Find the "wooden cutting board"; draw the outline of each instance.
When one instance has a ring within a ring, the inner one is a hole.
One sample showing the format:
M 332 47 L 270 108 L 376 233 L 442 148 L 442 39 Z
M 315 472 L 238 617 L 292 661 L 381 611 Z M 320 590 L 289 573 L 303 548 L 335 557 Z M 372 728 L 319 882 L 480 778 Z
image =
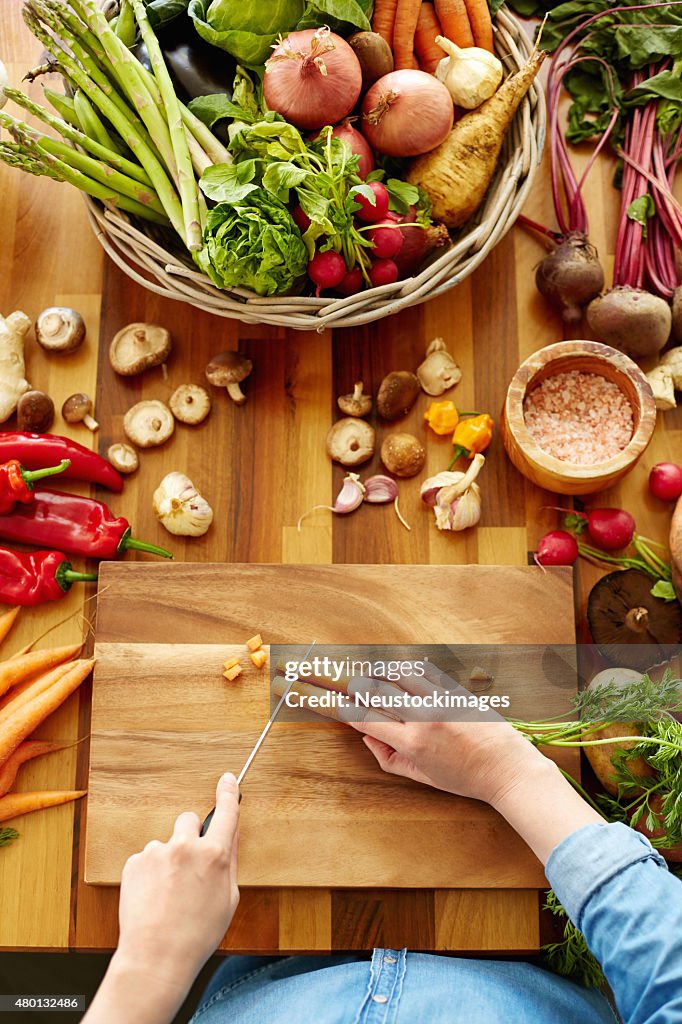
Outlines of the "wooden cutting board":
M 100 575 L 93 702 L 85 876 L 90 884 L 118 884 L 125 859 L 151 839 L 168 837 L 176 814 L 190 807 L 203 815 L 212 807 L 215 782 L 221 772 L 240 770 L 270 711 L 269 673 L 249 665 L 235 684 L 222 679 L 222 662 L 235 653 L 244 653 L 244 641 L 258 631 L 269 644 L 539 644 L 574 643 L 572 579 L 571 570 L 505 566 L 309 566 L 218 564 L 103 563 Z M 534 856 L 499 816 L 481 803 L 456 798 L 382 773 L 354 730 L 337 722 L 276 722 L 245 780 L 240 830 L 240 884 L 246 886 L 484 888 L 542 887 L 543 871 Z M 578 758 L 570 751 L 561 764 L 577 773 Z M 566 680 L 556 689 L 565 707 Z

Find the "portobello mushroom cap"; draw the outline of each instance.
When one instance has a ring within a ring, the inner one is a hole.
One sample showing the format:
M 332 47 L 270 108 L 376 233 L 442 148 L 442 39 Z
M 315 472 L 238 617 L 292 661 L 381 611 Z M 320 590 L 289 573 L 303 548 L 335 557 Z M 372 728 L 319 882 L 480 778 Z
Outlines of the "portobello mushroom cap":
M 625 569 L 606 574 L 591 590 L 588 601 L 587 617 L 592 637 L 601 654 L 614 664 L 643 671 L 671 657 L 682 640 L 682 608 L 677 601 L 667 602 L 650 594 L 653 582 L 649 576 L 636 569 Z

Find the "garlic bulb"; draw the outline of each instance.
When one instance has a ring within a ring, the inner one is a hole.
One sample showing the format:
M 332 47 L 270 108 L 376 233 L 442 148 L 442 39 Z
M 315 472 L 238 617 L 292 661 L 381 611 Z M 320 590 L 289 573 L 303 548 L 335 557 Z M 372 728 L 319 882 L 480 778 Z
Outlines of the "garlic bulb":
M 199 493 L 186 475 L 178 472 L 171 472 L 164 477 L 153 496 L 153 510 L 162 524 L 171 534 L 183 536 L 201 536 L 207 532 L 213 519 L 213 511 L 209 504 Z
M 445 37 L 437 36 L 434 41 L 448 54 L 437 66 L 435 75 L 448 89 L 455 105 L 471 111 L 479 106 L 497 91 L 503 76 L 503 66 L 495 55 L 484 49 L 477 47 L 461 48 Z
M 434 509 L 437 528 L 441 530 L 458 531 L 467 529 L 477 524 L 481 514 L 481 502 L 480 487 L 474 482 L 486 460 L 482 454 L 476 454 L 467 472 L 442 472 L 426 480 L 420 490 L 422 500 Z

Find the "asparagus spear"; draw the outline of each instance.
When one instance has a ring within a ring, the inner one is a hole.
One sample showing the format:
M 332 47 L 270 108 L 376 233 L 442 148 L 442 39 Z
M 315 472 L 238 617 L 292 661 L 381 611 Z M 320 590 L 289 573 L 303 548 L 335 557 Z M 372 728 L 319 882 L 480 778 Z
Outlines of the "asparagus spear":
M 14 147 L 9 144 L 0 144 L 0 158 L 9 163 L 33 174 L 44 175 L 73 184 L 82 191 L 115 208 L 119 208 L 145 219 L 163 224 L 167 223 L 166 218 L 143 203 L 121 194 L 84 174 L 53 155 L 29 138 L 17 133 L 18 146 Z
M 72 56 L 47 33 L 27 5 L 23 12 L 28 28 L 51 52 L 57 52 L 59 56 L 58 68 L 65 71 L 73 82 L 84 91 L 90 100 L 111 123 L 145 169 L 173 227 L 184 241 L 184 224 L 181 204 L 165 169 L 132 122 L 87 75 Z
M 6 96 L 18 105 L 50 127 L 54 129 L 64 138 L 104 161 L 115 169 L 147 186 L 151 187 L 151 183 L 144 169 L 139 165 L 102 145 L 66 121 L 54 116 L 48 110 L 32 100 L 18 89 L 6 87 L 4 91 Z
M 133 11 L 149 56 L 157 83 L 162 97 L 178 170 L 178 186 L 183 209 L 187 248 L 192 252 L 198 252 L 202 247 L 202 236 L 197 195 L 197 189 L 191 157 L 185 136 L 180 108 L 159 44 L 149 22 L 142 0 L 133 0 Z
M 80 129 L 80 123 L 76 114 L 72 98 L 54 91 L 53 89 L 43 86 L 43 94 L 48 101 L 60 116 L 64 123 L 71 125 L 76 129 Z M 6 87 L 5 91 L 8 96 L 10 92 Z M 16 97 L 12 97 L 17 103 Z
M 0 111 L 0 125 L 4 126 L 13 136 L 21 141 L 26 137 L 37 143 L 41 151 L 46 151 L 89 177 L 106 185 L 112 189 L 141 203 L 163 216 L 164 210 L 153 191 L 146 188 L 139 182 L 79 151 L 59 140 L 41 133 L 30 125 Z

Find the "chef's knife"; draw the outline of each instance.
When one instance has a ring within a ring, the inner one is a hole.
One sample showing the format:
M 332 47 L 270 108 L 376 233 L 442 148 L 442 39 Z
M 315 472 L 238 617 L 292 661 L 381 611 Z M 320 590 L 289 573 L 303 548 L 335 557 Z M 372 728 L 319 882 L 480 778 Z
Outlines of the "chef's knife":
M 293 678 L 288 684 L 284 690 L 277 704 L 241 770 L 237 778 L 237 784 L 239 788 L 246 774 L 258 752 L 279 712 L 285 702 L 287 696 L 297 679 Z M 214 815 L 215 806 L 206 817 L 203 822 L 200 835 L 204 836 Z M 307 660 L 316 642 L 317 641 L 313 641 L 299 662 Z M 239 802 L 241 802 L 241 789 L 239 792 Z

